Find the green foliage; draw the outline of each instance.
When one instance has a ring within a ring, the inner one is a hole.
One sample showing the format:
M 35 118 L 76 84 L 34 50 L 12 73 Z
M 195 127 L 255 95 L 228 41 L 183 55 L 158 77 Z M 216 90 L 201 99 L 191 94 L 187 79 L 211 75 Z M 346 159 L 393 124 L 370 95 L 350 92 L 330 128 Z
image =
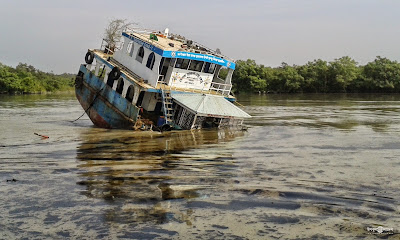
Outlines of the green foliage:
M 277 69 L 277 78 L 281 84 L 279 85 L 281 85 L 278 90 L 280 92 L 289 92 L 287 93 L 297 92 L 301 91 L 302 84 L 304 80 L 304 78 L 299 74 L 295 68 L 295 67 L 290 66 L 285 63 L 282 63 L 282 66 Z
M 330 65 L 330 70 L 332 78 L 332 85 L 331 87 L 332 91 L 337 92 L 346 92 L 347 87 L 358 77 L 360 76 L 360 72 L 356 61 L 347 56 L 339 59 L 335 59 L 335 61 L 331 62 Z
M 247 59 L 249 60 L 245 61 L 240 60 L 236 62 L 236 69 L 233 74 L 232 78 L 233 82 L 233 88 L 237 91 L 246 91 L 244 92 L 263 90 L 267 87 L 267 79 L 268 75 L 267 70 L 264 70 L 265 67 L 261 65 L 257 65 L 254 60 Z
M 228 69 L 226 68 L 221 68 L 218 73 L 218 77 L 221 79 L 226 79 L 226 78 L 228 74 Z
M 368 85 L 364 86 L 367 88 L 372 88 L 378 91 L 389 92 L 399 92 L 400 88 L 400 64 L 396 61 L 392 61 L 386 58 L 382 58 L 378 56 L 374 61 L 367 64 L 363 69 L 363 73 L 362 77 Z
M 0 64 L 0 92 L 15 93 L 28 93 L 49 92 L 70 90 L 73 89 L 74 83 L 74 75 L 65 73 L 60 75 L 56 75 L 52 73 L 46 73 L 36 69 L 33 66 L 21 63 L 15 68 L 10 67 Z
M 351 92 L 400 92 L 400 64 L 396 61 L 392 61 L 388 59 L 379 57 L 364 66 L 358 66 L 357 62 L 348 56 L 347 56 L 328 62 L 318 59 L 301 66 L 290 66 L 285 63 L 278 67 L 274 68 L 266 67 L 259 65 L 253 60 L 240 60 L 236 62 L 236 69 L 232 77 L 233 89 L 236 92 L 257 92 L 261 91 L 283 93 L 297 93 L 301 92 L 310 93 L 328 93 Z

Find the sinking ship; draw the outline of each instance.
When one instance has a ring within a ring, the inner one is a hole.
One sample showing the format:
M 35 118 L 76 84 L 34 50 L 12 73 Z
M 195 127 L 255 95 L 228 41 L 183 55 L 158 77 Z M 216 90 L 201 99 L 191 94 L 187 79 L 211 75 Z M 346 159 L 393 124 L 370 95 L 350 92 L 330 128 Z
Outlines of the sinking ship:
M 138 28 L 126 28 L 122 33 L 122 40 L 118 45 L 112 44 L 103 39 L 100 49 L 89 49 L 85 56 L 85 62 L 81 65 L 75 81 L 75 87 L 76 97 L 94 125 L 104 128 L 141 129 L 150 129 L 155 128 L 162 131 L 174 129 L 195 129 L 234 126 L 242 126 L 244 119 L 251 117 L 235 104 L 235 98 L 231 92 L 232 86 L 231 80 L 235 67 L 235 62 L 222 54 L 219 50 L 212 50 L 196 42 L 179 35 L 169 33 L 168 29 L 162 32 Z

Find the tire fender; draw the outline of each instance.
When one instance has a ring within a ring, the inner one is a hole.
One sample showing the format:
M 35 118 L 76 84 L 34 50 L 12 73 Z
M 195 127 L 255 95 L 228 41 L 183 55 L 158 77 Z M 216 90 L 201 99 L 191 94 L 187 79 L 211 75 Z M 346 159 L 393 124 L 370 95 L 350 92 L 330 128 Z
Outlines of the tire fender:
M 94 59 L 94 53 L 90 51 L 88 51 L 85 56 L 85 62 L 88 64 L 92 64 Z
M 114 67 L 111 72 L 110 72 L 108 76 L 108 80 L 112 80 L 113 81 L 118 79 L 119 77 L 120 79 L 121 74 L 120 69 L 118 67 Z

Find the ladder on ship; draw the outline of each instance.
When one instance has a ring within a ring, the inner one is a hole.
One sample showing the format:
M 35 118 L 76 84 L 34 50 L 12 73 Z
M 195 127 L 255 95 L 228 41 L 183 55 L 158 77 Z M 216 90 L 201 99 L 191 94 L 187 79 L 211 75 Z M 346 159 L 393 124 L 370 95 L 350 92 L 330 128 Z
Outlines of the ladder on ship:
M 161 93 L 162 97 L 163 107 L 166 124 L 170 124 L 173 122 L 174 110 L 172 105 L 172 101 L 171 92 L 170 90 L 162 89 L 161 88 Z

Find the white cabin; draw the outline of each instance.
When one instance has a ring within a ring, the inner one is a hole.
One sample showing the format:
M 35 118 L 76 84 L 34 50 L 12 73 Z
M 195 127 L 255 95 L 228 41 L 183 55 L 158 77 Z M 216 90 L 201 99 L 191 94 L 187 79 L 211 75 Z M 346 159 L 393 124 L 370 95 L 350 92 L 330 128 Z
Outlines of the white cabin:
M 229 95 L 231 88 L 231 78 L 235 67 L 235 63 L 224 56 L 199 44 L 176 35 L 169 34 L 168 37 L 164 34 L 145 31 L 128 30 L 122 33 L 123 39 L 123 44 L 121 48 L 113 54 L 113 58 L 121 64 L 136 74 L 152 87 L 157 88 L 158 84 L 163 84 L 174 88 L 187 89 L 195 89 L 205 91 L 213 90 L 219 92 L 223 95 Z M 222 80 L 220 72 L 221 69 L 226 69 L 225 72 L 226 77 Z

